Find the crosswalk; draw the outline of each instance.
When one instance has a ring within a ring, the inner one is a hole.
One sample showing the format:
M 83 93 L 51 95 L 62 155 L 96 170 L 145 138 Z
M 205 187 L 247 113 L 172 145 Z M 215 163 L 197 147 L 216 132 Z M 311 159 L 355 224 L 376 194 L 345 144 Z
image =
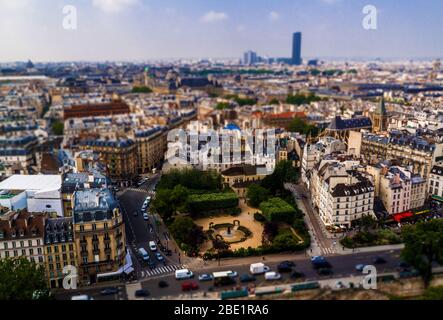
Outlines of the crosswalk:
M 157 268 L 150 270 L 146 270 L 142 272 L 142 276 L 143 278 L 157 276 L 161 275 L 175 272 L 176 270 L 185 269 L 185 266 L 183 265 L 171 265 L 169 266 L 157 267 Z
M 146 189 L 138 188 L 128 188 L 124 190 L 126 191 L 124 192 L 128 191 L 137 192 L 143 193 L 147 193 L 148 195 L 148 191 Z
M 331 247 L 327 247 L 325 248 L 321 248 L 321 249 L 323 253 L 323 254 L 327 255 L 330 254 L 334 254 L 335 252 L 335 250 Z

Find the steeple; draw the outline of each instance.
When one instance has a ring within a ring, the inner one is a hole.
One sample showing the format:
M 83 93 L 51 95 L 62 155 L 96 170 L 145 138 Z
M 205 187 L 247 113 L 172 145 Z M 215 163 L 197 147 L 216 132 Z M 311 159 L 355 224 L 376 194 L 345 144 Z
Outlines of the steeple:
M 386 106 L 385 105 L 385 101 L 384 94 L 381 99 L 380 103 L 374 112 L 374 114 L 386 116 L 387 114 Z

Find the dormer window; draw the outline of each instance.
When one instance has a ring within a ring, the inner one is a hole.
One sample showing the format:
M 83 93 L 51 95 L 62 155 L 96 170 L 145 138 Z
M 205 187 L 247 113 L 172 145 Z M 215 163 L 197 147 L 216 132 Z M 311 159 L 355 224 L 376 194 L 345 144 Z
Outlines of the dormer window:
M 22 237 L 24 237 L 24 231 L 22 230 L 19 231 L 19 236 Z
M 0 231 L 0 239 L 4 239 L 4 232 L 2 231 Z
M 16 232 L 14 231 L 12 231 L 11 236 L 13 238 L 17 237 L 16 236 Z

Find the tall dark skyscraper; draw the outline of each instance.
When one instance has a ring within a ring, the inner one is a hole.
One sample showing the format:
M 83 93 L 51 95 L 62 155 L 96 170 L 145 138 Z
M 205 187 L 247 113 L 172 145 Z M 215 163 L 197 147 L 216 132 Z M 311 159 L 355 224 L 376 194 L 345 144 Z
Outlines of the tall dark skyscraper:
M 293 34 L 293 45 L 292 60 L 292 64 L 295 65 L 301 65 L 302 63 L 301 55 L 302 39 L 302 34 L 301 32 L 297 32 Z

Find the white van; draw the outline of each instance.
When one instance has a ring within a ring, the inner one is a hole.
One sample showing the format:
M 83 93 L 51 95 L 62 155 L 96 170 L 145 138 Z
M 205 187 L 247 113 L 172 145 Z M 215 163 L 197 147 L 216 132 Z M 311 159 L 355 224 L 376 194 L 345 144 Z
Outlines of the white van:
M 252 275 L 256 275 L 263 274 L 270 271 L 270 268 L 264 264 L 262 263 L 257 263 L 255 264 L 251 264 L 250 267 L 250 272 Z
M 142 257 L 143 261 L 147 262 L 148 261 L 150 260 L 149 254 L 147 252 L 144 248 L 139 248 L 138 251 L 139 255 Z
M 76 296 L 72 296 L 71 299 L 73 301 L 85 301 L 94 300 L 93 298 L 87 295 L 80 295 Z
M 194 277 L 194 276 L 193 272 L 187 269 L 183 269 L 181 270 L 176 270 L 175 272 L 175 276 L 176 280 L 181 280 L 190 279 Z
M 149 247 L 151 251 L 157 251 L 157 247 L 155 242 L 154 241 L 150 241 L 149 243 Z

